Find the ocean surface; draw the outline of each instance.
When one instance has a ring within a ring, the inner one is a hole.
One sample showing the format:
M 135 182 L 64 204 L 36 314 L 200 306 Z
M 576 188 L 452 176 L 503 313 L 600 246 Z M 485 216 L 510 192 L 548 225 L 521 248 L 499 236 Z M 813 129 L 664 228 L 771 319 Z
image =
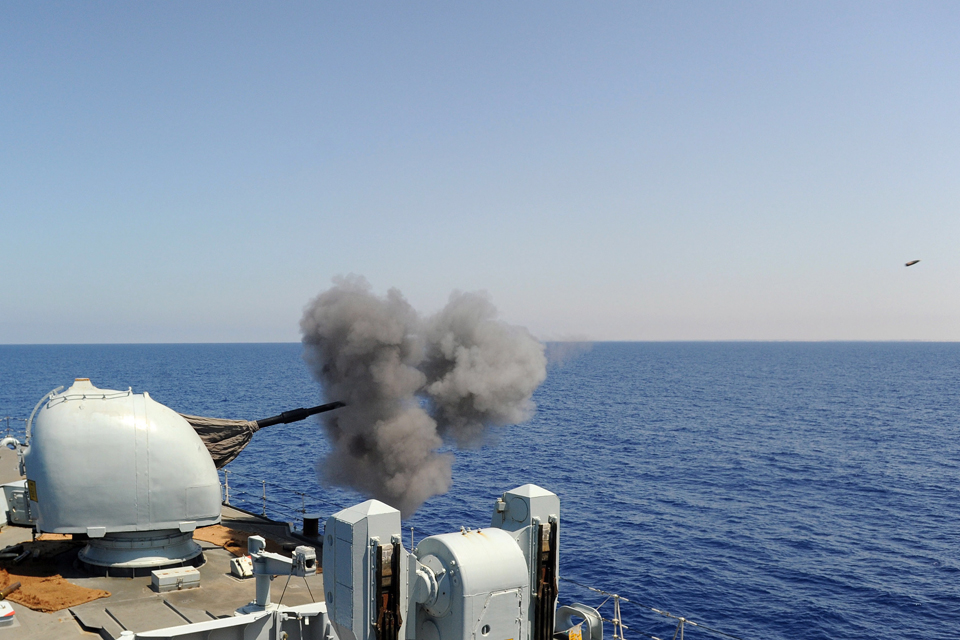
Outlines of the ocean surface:
M 489 525 L 494 500 L 506 490 L 527 483 L 538 483 L 561 497 L 561 577 L 621 595 L 626 638 L 672 638 L 677 623 L 643 607 L 656 607 L 742 639 L 960 639 L 960 344 L 900 343 L 598 343 L 553 367 L 535 397 L 539 409 L 531 423 L 498 429 L 484 447 L 456 451 L 453 488 L 431 500 L 405 525 L 404 542 L 433 534 Z M 299 344 L 230 345 L 0 346 L 0 417 L 26 418 L 44 393 L 77 377 L 90 377 L 98 387 L 150 392 L 153 398 L 183 413 L 254 420 L 326 400 L 302 361 Z M 315 468 L 329 450 L 320 424 L 313 420 L 263 429 L 228 469 L 232 503 L 293 522 L 304 511 L 324 516 L 364 499 L 349 491 L 321 485 Z M 564 580 L 560 601 L 602 605 L 604 597 Z M 686 638 L 723 638 L 706 629 L 686 626 Z M 24 421 L 11 420 L 10 429 L 22 432 Z M 600 610 L 611 618 L 609 600 Z

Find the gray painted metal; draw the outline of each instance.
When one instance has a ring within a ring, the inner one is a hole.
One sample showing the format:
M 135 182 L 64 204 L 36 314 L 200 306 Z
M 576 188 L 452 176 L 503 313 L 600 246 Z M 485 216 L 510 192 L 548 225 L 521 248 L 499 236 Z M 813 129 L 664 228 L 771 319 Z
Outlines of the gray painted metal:
M 437 596 L 428 599 L 416 610 L 417 638 L 429 638 L 436 631 L 440 638 L 525 638 L 531 621 L 524 613 L 530 597 L 527 566 L 522 553 L 510 533 L 499 529 L 489 528 L 473 531 L 438 535 L 426 538 L 419 543 L 416 551 L 419 561 L 432 571 L 437 581 Z
M 151 584 L 153 589 L 159 593 L 200 587 L 200 573 L 196 568 L 190 567 L 176 567 L 174 568 L 155 570 L 151 572 Z
M 400 539 L 401 523 L 399 511 L 377 500 L 370 500 L 333 514 L 326 522 L 323 552 L 323 571 L 326 600 L 331 620 L 339 640 L 373 640 L 373 625 L 376 621 L 375 585 L 376 555 L 379 545 L 389 545 Z M 406 580 L 400 576 L 402 611 L 406 600 Z M 400 567 L 405 568 L 408 563 L 401 557 Z
M 503 494 L 493 515 L 493 527 L 474 531 L 468 530 L 424 538 L 411 553 L 402 548 L 400 512 L 374 499 L 334 514 L 326 521 L 323 552 L 324 584 L 330 618 L 339 640 L 376 640 L 376 555 L 379 547 L 396 544 L 402 556 L 399 563 L 401 576 L 393 576 L 401 586 L 400 608 L 405 612 L 400 633 L 405 640 L 457 640 L 495 638 L 530 639 L 535 611 L 533 594 L 537 584 L 541 524 L 559 528 L 559 497 L 535 485 L 525 485 Z M 543 605 L 554 608 L 555 601 Z
M 538 578 L 537 573 L 537 556 L 539 549 L 539 525 L 548 524 L 557 527 L 556 543 L 559 547 L 560 539 L 559 532 L 560 501 L 557 495 L 536 485 L 527 484 L 506 492 L 496 502 L 492 518 L 492 526 L 507 531 L 511 532 L 523 554 L 528 568 L 529 589 L 531 594 L 536 594 Z M 525 616 L 532 621 L 535 612 L 536 602 L 531 596 L 525 603 Z M 555 562 L 552 575 L 559 576 L 559 548 L 554 553 Z M 532 626 L 522 638 L 529 639 L 533 631 Z M 556 609 L 556 598 L 554 602 L 543 605 L 552 609 Z
M 176 566 L 196 558 L 202 553 L 202 549 L 192 538 L 192 532 L 181 532 L 177 529 L 152 532 L 125 532 L 108 534 L 101 538 L 93 539 L 79 552 L 78 558 L 87 568 L 100 567 L 114 570 L 112 575 L 124 575 L 120 570 L 138 570 L 137 575 L 148 575 L 148 568 Z
M 30 506 L 38 515 L 37 524 L 40 531 L 56 533 L 82 533 L 94 538 L 117 532 L 176 530 L 185 533 L 220 521 L 220 484 L 214 465 L 204 445 L 191 426 L 174 411 L 150 398 L 147 393 L 98 389 L 86 379 L 77 379 L 71 388 L 47 398 L 36 414 L 29 447 L 23 453 L 28 482 L 37 499 Z
M 281 638 L 288 640 L 336 640 L 327 615 L 325 603 L 320 602 L 296 607 L 283 607 L 271 610 L 239 615 L 233 617 L 186 625 L 131 634 L 129 639 L 182 640 L 274 640 Z
M 21 526 L 31 526 L 35 523 L 36 519 L 35 515 L 30 511 L 30 505 L 28 493 L 25 480 L 19 481 L 2 485 L 2 497 L 4 501 L 3 507 L 6 514 L 6 519 L 8 523 Z
M 248 551 L 252 566 L 252 571 L 256 581 L 256 593 L 255 600 L 237 611 L 244 613 L 252 613 L 275 607 L 271 600 L 271 581 L 278 575 L 290 575 L 304 578 L 309 575 L 314 575 L 317 571 L 316 551 L 313 547 L 301 546 L 296 547 L 292 558 L 265 551 L 266 545 L 265 539 L 260 536 L 249 536 L 248 541 Z
M 192 539 L 192 531 L 199 526 L 215 524 L 220 520 L 220 483 L 212 459 L 196 432 L 179 414 L 149 397 L 147 393 L 98 389 L 87 379 L 79 377 L 69 389 L 46 395 L 31 418 L 30 446 L 20 449 L 26 474 L 30 513 L 35 513 L 39 531 L 64 534 L 86 534 L 91 540 L 79 557 L 86 566 L 131 572 L 201 560 L 201 549 Z
M 569 638 L 576 635 L 570 632 L 578 628 L 580 637 L 586 640 L 603 640 L 603 620 L 600 614 L 596 609 L 580 603 L 576 603 L 559 607 L 556 612 L 556 622 L 555 633 L 561 633 Z M 587 633 L 584 637 L 582 627 L 585 623 L 587 627 Z M 574 624 L 573 620 L 577 618 L 582 619 L 580 623 Z

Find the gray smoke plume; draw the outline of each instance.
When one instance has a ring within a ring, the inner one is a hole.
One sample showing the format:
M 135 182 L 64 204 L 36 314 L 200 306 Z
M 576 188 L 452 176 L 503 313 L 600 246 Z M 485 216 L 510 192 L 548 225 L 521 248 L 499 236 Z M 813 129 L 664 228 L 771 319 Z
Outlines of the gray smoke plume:
M 350 487 L 393 505 L 407 518 L 429 497 L 446 492 L 452 483 L 452 456 L 438 452 L 446 436 L 462 446 L 481 442 L 490 428 L 527 421 L 536 409 L 530 397 L 547 375 L 543 346 L 524 329 L 498 321 L 495 308 L 485 295 L 455 292 L 444 310 L 424 321 L 395 288 L 384 297 L 375 296 L 364 277 L 335 278 L 333 287 L 321 294 L 306 308 L 301 324 L 306 359 L 329 400 L 343 400 L 348 406 L 322 418 L 335 450 L 317 466 L 326 481 Z
M 546 376 L 544 347 L 524 329 L 496 321 L 496 308 L 485 295 L 454 292 L 445 308 L 425 323 L 426 353 L 422 369 L 427 375 L 426 392 L 432 401 L 441 435 L 453 437 L 461 446 L 476 443 L 482 439 L 489 426 L 501 426 L 525 422 L 532 417 L 535 407 L 530 397 Z

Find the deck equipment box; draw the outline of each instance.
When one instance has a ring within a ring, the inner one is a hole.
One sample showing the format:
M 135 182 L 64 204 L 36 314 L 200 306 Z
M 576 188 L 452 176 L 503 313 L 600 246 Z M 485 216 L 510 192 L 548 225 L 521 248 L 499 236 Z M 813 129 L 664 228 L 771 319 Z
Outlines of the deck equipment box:
M 176 568 L 162 569 L 155 570 L 151 572 L 152 578 L 152 585 L 155 590 L 161 593 L 170 591 L 196 588 L 200 586 L 200 573 L 195 567 L 177 567 Z

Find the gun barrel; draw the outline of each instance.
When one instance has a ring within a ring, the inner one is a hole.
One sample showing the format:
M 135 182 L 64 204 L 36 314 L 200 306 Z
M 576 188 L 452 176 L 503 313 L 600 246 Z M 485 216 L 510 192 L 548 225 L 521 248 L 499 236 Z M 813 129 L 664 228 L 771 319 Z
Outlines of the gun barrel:
M 308 408 L 299 408 L 284 412 L 279 415 L 267 418 L 256 420 L 259 429 L 277 424 L 285 424 L 303 420 L 310 416 L 342 407 L 347 405 L 338 401 Z

